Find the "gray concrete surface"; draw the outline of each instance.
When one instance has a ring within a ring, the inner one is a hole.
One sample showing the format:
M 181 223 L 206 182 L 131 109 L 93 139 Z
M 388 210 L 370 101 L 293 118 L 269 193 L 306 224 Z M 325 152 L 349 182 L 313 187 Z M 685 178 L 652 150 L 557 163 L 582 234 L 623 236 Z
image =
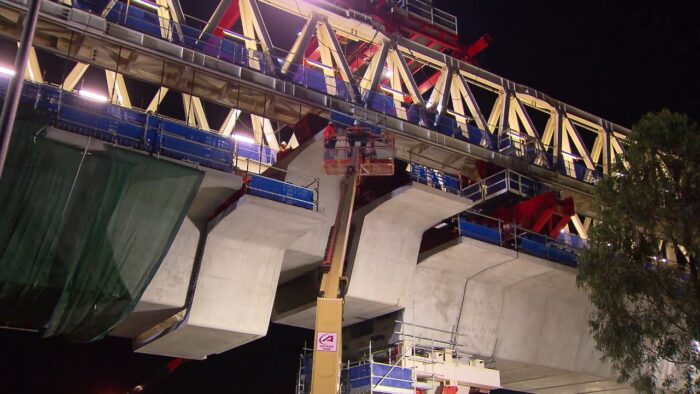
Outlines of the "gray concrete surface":
M 134 337 L 182 309 L 184 305 L 196 252 L 201 232 L 206 225 L 209 214 L 235 192 L 241 188 L 241 177 L 216 171 L 206 171 L 204 177 L 187 215 L 160 266 L 132 313 L 109 333 L 111 335 L 125 337 Z
M 575 285 L 575 270 L 558 264 L 472 239 L 462 238 L 447 246 L 424 254 L 410 285 L 411 293 L 406 297 L 404 319 L 405 323 L 436 328 L 454 333 L 441 333 L 407 326 L 407 330 L 426 341 L 456 338 L 459 350 L 486 360 L 493 360 L 493 367 L 500 370 L 502 384 L 506 388 L 531 392 L 556 393 L 623 391 L 629 390 L 629 385 L 618 385 L 609 367 L 601 362 L 588 330 L 587 321 L 591 308 L 586 295 Z
M 203 255 L 201 267 L 189 313 L 177 328 L 138 348 L 137 352 L 187 358 L 199 359 L 211 354 L 223 352 L 265 335 L 267 331 L 273 302 L 285 251 L 291 243 L 305 235 L 320 222 L 319 213 L 247 195 L 239 200 L 237 206 L 209 232 Z
M 369 319 L 401 308 L 401 299 L 406 296 L 416 265 L 423 232 L 440 221 L 463 211 L 471 206 L 471 201 L 421 184 L 413 184 L 393 191 L 391 197 L 365 216 L 355 256 L 349 274 L 350 282 L 345 301 L 344 321 L 347 325 Z

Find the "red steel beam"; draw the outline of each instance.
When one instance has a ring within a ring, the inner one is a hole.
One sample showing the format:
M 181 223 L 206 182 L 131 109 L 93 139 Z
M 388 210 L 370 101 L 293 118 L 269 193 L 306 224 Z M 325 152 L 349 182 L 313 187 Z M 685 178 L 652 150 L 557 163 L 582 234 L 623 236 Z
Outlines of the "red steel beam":
M 222 17 L 217 26 L 214 30 L 213 34 L 218 37 L 223 37 L 223 29 L 230 30 L 240 18 L 240 10 L 238 1 L 232 1 L 230 5 Z

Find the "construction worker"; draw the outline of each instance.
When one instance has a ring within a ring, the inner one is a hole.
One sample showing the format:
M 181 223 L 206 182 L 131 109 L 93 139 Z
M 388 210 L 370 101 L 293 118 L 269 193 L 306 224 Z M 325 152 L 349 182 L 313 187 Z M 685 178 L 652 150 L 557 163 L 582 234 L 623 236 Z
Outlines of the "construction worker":
M 332 160 L 337 159 L 335 149 L 337 141 L 337 133 L 334 126 L 332 122 L 329 122 L 327 126 L 323 130 L 324 148 L 325 146 L 324 157 L 325 160 Z
M 337 141 L 337 133 L 334 126 L 332 122 L 328 122 L 330 123 L 324 128 L 323 132 L 324 144 L 327 149 L 334 149 Z

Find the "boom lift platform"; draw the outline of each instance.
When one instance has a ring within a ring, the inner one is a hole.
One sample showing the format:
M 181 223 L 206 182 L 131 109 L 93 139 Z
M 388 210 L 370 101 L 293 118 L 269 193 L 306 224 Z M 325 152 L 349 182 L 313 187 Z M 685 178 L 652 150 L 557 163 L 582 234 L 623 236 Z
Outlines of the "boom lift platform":
M 346 282 L 343 274 L 349 231 L 356 191 L 362 176 L 389 176 L 394 174 L 394 139 L 377 126 L 355 120 L 350 116 L 334 112 L 331 115 L 331 122 L 324 131 L 324 172 L 329 175 L 343 175 L 345 179 L 341 183 L 341 196 L 334 226 L 332 227 L 325 259 L 321 267 L 323 273 L 317 303 L 314 342 L 311 394 L 329 394 L 338 393 L 340 388 L 340 372 L 342 349 L 343 290 L 341 290 L 341 282 Z

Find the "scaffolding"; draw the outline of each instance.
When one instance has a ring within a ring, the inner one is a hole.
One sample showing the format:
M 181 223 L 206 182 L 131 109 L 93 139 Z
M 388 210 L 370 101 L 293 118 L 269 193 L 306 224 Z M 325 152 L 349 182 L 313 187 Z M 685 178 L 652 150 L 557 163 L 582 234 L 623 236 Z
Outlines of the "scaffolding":
M 396 321 L 398 328 L 394 331 L 396 341 L 388 347 L 380 349 L 373 348 L 371 340 L 366 348 L 360 350 L 364 353 L 359 359 L 342 363 L 340 394 L 412 394 L 419 393 L 430 394 L 441 388 L 445 392 L 449 389 L 479 390 L 486 393 L 490 390 L 499 386 L 498 371 L 486 369 L 485 362 L 459 351 L 462 346 L 457 340 L 463 336 L 454 331 L 448 331 Z M 311 375 L 312 355 L 311 349 L 305 349 L 300 358 L 300 364 L 296 388 L 296 394 L 308 394 Z M 472 374 L 454 373 L 454 370 L 472 369 Z M 464 380 L 465 375 L 476 376 L 481 379 Z M 485 374 L 474 373 L 475 368 Z

